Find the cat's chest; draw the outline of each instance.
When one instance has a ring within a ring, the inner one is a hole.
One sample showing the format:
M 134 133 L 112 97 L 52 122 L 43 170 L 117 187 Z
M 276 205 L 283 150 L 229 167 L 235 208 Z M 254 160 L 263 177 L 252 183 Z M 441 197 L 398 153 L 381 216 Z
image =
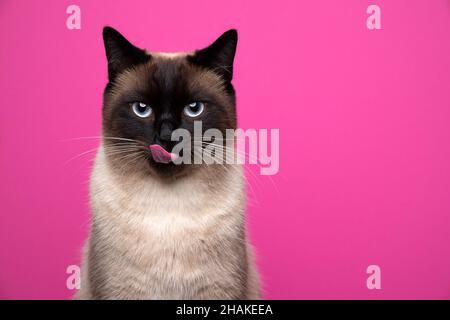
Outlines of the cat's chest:
M 109 261 L 99 269 L 104 268 L 111 282 L 107 285 L 118 286 L 131 277 L 146 297 L 159 298 L 180 298 L 192 296 L 190 291 L 198 287 L 201 279 L 219 279 L 224 276 L 234 274 L 238 268 L 240 258 L 236 257 L 236 249 L 242 244 L 237 240 L 242 238 L 239 228 L 232 228 L 234 224 L 229 221 L 230 217 L 224 216 L 224 221 L 214 220 L 207 220 L 201 221 L 184 217 L 180 211 L 176 218 L 170 214 L 162 217 L 160 211 L 157 216 L 150 215 L 144 219 L 130 219 L 127 223 L 112 220 L 108 223 L 102 221 L 98 226 L 100 230 L 96 238 L 91 240 L 98 242 L 102 252 L 97 252 L 100 261 Z

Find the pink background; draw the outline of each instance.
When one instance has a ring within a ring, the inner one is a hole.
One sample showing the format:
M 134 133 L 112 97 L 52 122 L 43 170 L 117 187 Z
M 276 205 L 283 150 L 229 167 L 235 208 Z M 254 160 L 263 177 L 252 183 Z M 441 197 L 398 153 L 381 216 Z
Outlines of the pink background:
M 258 168 L 249 168 L 256 176 L 248 176 L 252 187 L 248 216 L 250 233 L 256 248 L 267 299 L 375 299 L 450 298 L 450 2 L 445 0 L 347 1 L 129 1 L 32 1 L 0 0 L 0 178 L 0 298 L 65 299 L 73 294 L 66 286 L 66 266 L 79 263 L 81 248 L 87 233 L 89 215 L 87 182 L 94 152 L 69 161 L 74 156 L 95 147 L 99 141 L 69 139 L 100 135 L 102 91 L 106 81 L 106 66 L 101 35 L 103 25 L 113 25 L 137 45 L 160 51 L 190 50 L 207 45 L 228 28 L 235 27 L 240 31 L 234 82 L 237 90 L 240 126 L 244 128 L 280 128 L 280 173 L 274 177 L 258 176 Z M 369 31 L 366 27 L 366 8 L 371 3 L 379 4 L 382 14 L 382 30 Z M 368 290 L 366 286 L 366 267 L 372 264 L 380 265 L 382 272 L 382 290 Z M 66 29 L 66 7 L 74 3 L 82 8 L 82 30 Z

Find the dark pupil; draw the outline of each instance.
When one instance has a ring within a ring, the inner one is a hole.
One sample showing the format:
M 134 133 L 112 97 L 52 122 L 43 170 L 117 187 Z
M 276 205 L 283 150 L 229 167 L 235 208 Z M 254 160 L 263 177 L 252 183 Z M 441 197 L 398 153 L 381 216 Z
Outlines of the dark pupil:
M 190 108 L 193 113 L 197 113 L 199 109 L 199 105 L 197 104 L 194 105 L 196 106 L 190 106 Z
M 138 109 L 139 112 L 142 113 L 146 112 L 147 108 L 147 106 L 139 106 Z

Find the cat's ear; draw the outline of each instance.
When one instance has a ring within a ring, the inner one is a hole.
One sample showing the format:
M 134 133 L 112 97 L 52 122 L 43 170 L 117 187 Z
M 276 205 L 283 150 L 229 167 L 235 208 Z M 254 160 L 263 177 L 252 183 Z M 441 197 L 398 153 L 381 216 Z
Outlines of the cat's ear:
M 206 48 L 195 52 L 192 58 L 195 63 L 210 69 L 222 76 L 226 81 L 231 82 L 233 75 L 233 63 L 235 55 L 238 38 L 237 30 L 231 29 L 222 34 L 213 44 Z
M 108 73 L 109 81 L 112 82 L 119 73 L 135 65 L 148 61 L 150 57 L 145 51 L 136 47 L 129 42 L 126 38 L 113 28 L 106 26 L 103 30 L 103 37 L 106 54 L 108 62 Z

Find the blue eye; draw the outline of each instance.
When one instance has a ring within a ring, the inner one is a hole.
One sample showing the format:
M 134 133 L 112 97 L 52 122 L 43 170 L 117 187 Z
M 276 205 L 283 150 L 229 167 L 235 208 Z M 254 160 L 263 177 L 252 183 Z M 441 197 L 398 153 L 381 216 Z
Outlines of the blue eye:
M 132 109 L 135 114 L 139 117 L 142 118 L 146 118 L 150 116 L 152 112 L 152 108 L 148 105 L 144 103 L 140 102 L 134 102 L 132 105 Z
M 203 113 L 204 109 L 204 103 L 200 102 L 194 102 L 185 106 L 184 111 L 185 114 L 189 117 L 196 117 Z

